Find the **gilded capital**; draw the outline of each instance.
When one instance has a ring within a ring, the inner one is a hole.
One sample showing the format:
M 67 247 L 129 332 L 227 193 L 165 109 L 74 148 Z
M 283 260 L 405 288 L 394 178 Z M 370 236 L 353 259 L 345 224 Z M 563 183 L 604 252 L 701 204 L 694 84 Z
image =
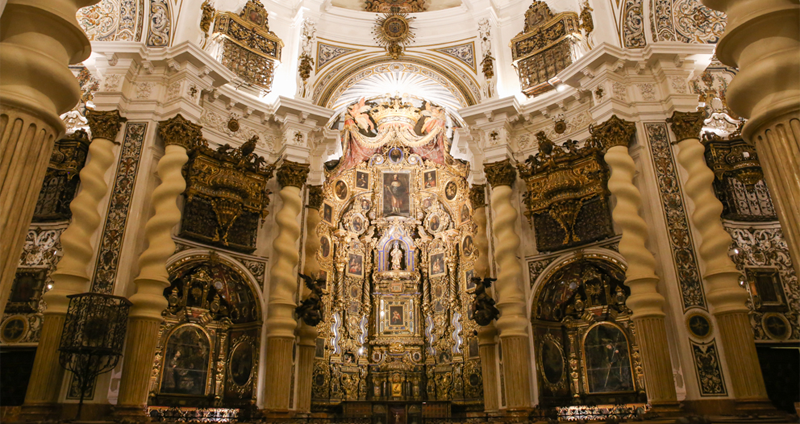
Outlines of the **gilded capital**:
M 113 142 L 116 138 L 117 134 L 121 127 L 122 123 L 126 121 L 126 118 L 121 117 L 118 110 L 108 111 L 95 111 L 91 109 L 87 109 L 85 116 L 86 117 L 92 133 L 92 138 L 101 138 L 109 140 Z
M 176 145 L 181 146 L 188 150 L 192 149 L 198 145 L 204 144 L 202 137 L 202 126 L 194 123 L 184 118 L 179 113 L 175 116 L 167 120 L 159 122 L 159 134 L 166 145 Z
M 470 199 L 473 210 L 485 207 L 486 203 L 485 192 L 485 184 L 476 184 L 471 187 L 470 194 Z
M 277 171 L 277 178 L 281 188 L 290 186 L 302 188 L 306 181 L 310 168 L 308 164 L 303 164 L 285 160 Z
M 620 119 L 615 114 L 605 122 L 596 126 L 590 126 L 590 133 L 603 147 L 605 151 L 613 147 L 620 146 L 628 147 L 631 140 L 636 131 L 635 124 L 631 122 Z
M 309 191 L 308 208 L 312 209 L 319 210 L 323 201 L 322 186 L 309 186 Z
M 705 116 L 705 111 L 689 112 L 676 112 L 666 121 L 670 124 L 672 130 L 675 135 L 678 142 L 688 139 L 699 139 L 704 122 Z
M 492 187 L 505 186 L 512 186 L 517 176 L 515 167 L 511 163 L 509 159 L 484 165 L 484 171 L 488 181 Z

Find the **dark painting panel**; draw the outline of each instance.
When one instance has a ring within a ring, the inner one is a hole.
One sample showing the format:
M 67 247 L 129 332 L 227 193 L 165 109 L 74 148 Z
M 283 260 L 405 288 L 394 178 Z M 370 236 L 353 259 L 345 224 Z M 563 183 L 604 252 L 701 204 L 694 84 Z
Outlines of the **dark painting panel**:
M 599 325 L 588 331 L 584 340 L 584 348 L 586 364 L 586 376 L 590 393 L 630 392 L 634 390 L 628 344 L 626 337 L 620 329 L 611 325 Z
M 160 392 L 166 394 L 205 395 L 205 391 L 208 374 L 210 347 L 208 338 L 199 328 L 192 326 L 183 326 L 174 331 L 168 340 Z

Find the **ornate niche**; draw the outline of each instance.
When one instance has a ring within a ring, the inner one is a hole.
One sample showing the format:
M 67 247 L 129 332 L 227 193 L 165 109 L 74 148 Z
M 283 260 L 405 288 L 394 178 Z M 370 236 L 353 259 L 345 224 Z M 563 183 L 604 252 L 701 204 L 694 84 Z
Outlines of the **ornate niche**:
M 79 129 L 59 140 L 55 144 L 34 213 L 33 222 L 42 222 L 66 220 L 71 219 L 70 203 L 77 193 L 80 180 L 78 175 L 85 163 L 90 141 L 86 132 Z
M 535 345 L 541 347 L 535 352 L 541 405 L 566 406 L 572 404 L 615 404 L 646 401 L 643 370 L 630 310 L 624 304 L 631 291 L 623 284 L 625 273 L 617 262 L 609 258 L 576 257 L 568 261 L 545 277 L 544 282 L 536 292 L 531 317 Z
M 425 101 L 408 102 L 398 97 L 373 102 L 362 99 L 349 107 L 344 119 L 344 158 L 329 168 L 323 188 L 322 221 L 316 230 L 322 242 L 317 258 L 327 283 L 323 298 L 325 320 L 318 326 L 319 336 L 312 392 L 312 409 L 329 410 L 344 402 L 346 411 L 358 402 L 417 402 L 416 408 L 404 410 L 410 418 L 436 406 L 448 411 L 451 404 L 481 410 L 482 386 L 475 323 L 469 320 L 470 292 L 475 289 L 470 283 L 477 252 L 474 246 L 475 225 L 471 219 L 467 165 L 449 156 L 450 141 L 446 137 L 447 116 L 442 108 Z
M 221 12 L 216 15 L 212 32 L 207 48 L 211 54 L 225 66 L 235 73 L 246 83 L 259 89 L 265 94 L 271 91 L 275 66 L 280 60 L 283 43 L 269 28 L 267 11 L 259 1 L 249 0 L 238 15 L 232 12 Z
M 542 131 L 536 134 L 539 146 L 539 152 L 529 157 L 524 164 L 519 164 L 520 176 L 526 182 L 527 191 L 524 195 L 523 201 L 527 207 L 525 214 L 535 229 L 537 249 L 541 251 L 553 251 L 587 243 L 609 237 L 614 235 L 608 199 L 609 193 L 606 187 L 608 178 L 608 168 L 603 159 L 600 145 L 593 139 L 586 140 L 583 147 L 578 147 L 578 142 L 569 140 L 562 146 L 555 145 Z
M 265 187 L 273 174 L 275 168 L 273 164 L 267 164 L 263 158 L 253 153 L 257 140 L 255 136 L 238 148 L 234 149 L 228 145 L 221 146 L 216 151 L 204 146 L 199 146 L 191 151 L 189 161 L 185 169 L 187 184 L 180 236 L 207 244 L 247 253 L 254 251 L 256 247 L 258 226 L 267 215 L 270 191 Z
M 534 0 L 525 15 L 525 23 L 524 30 L 511 40 L 510 45 L 512 52 L 513 65 L 517 71 L 523 93 L 530 97 L 544 93 L 554 88 L 558 82 L 556 75 L 571 64 L 579 55 L 586 43 L 581 31 L 581 24 L 578 14 L 573 12 L 563 12 L 554 15 L 545 2 L 540 0 Z
M 722 218 L 737 221 L 776 221 L 777 217 L 763 174 L 757 154 L 754 147 L 743 140 L 737 130 L 730 139 L 725 139 L 713 133 L 704 133 L 703 142 L 706 148 L 705 153 L 706 162 L 714 172 L 716 177 L 713 183 L 715 193 L 723 205 Z
M 149 406 L 244 407 L 255 405 L 257 393 L 255 387 L 260 345 L 261 309 L 257 295 L 241 268 L 212 254 L 183 258 L 170 267 L 170 286 L 163 292 L 168 301 L 168 308 L 162 313 L 166 321 L 161 325 L 151 381 Z

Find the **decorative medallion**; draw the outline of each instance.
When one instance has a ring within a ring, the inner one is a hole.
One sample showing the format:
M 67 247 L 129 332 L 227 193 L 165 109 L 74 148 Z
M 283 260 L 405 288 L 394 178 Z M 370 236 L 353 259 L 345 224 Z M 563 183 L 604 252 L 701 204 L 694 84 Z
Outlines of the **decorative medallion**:
M 231 116 L 227 124 L 228 131 L 229 130 L 233 132 L 238 132 L 240 128 L 240 125 L 238 120 L 235 116 Z
M 692 335 L 702 340 L 712 334 L 712 325 L 709 319 L 704 314 L 697 312 L 698 313 L 693 313 L 687 316 L 686 321 L 687 328 Z
M 28 322 L 23 316 L 13 316 L 5 321 L 0 328 L 0 336 L 2 337 L 2 341 L 6 343 L 14 343 L 20 340 L 28 331 Z
M 395 7 L 390 12 L 378 17 L 373 32 L 374 39 L 378 44 L 386 49 L 388 55 L 395 60 L 402 56 L 406 45 L 412 43 L 415 36 L 412 28 L 410 24 L 415 18 L 409 17 L 407 13 L 400 12 Z
M 777 340 L 784 340 L 790 337 L 791 333 L 791 325 L 784 315 L 776 313 L 766 313 L 762 319 L 762 325 L 765 333 L 771 338 Z

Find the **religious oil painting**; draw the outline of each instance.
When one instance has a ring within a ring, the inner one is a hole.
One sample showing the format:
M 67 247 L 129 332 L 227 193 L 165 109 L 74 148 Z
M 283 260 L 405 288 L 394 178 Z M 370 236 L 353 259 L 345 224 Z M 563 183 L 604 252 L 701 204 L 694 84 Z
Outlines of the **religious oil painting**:
M 432 277 L 435 276 L 443 275 L 446 273 L 444 257 L 444 253 L 439 253 L 431 256 L 431 268 L 430 272 Z
M 229 370 L 231 378 L 236 385 L 241 386 L 247 385 L 251 377 L 253 365 L 253 347 L 249 342 L 245 341 L 240 343 L 239 343 L 234 347 L 229 364 Z
M 363 257 L 360 255 L 351 253 L 348 259 L 347 270 L 347 274 L 351 276 L 358 277 L 363 277 Z
M 389 158 L 392 164 L 400 164 L 398 163 L 402 162 L 403 156 L 403 151 L 397 148 L 393 148 L 389 153 Z
M 389 312 L 390 316 L 389 320 L 391 326 L 402 326 L 404 323 L 404 307 L 401 305 L 394 305 L 389 307 Z
M 330 254 L 331 246 L 330 240 L 326 237 L 322 237 L 320 240 L 320 251 L 321 255 L 323 258 L 327 258 Z
M 410 196 L 409 187 L 410 175 L 407 173 L 387 172 L 383 174 L 383 190 L 384 194 L 383 201 L 383 214 L 386 216 L 401 216 L 406 217 L 410 216 Z
M 584 340 L 584 353 L 586 360 L 586 377 L 590 393 L 630 392 L 634 390 L 628 344 L 626 337 L 618 327 L 607 324 L 599 324 L 588 331 Z
M 469 206 L 465 205 L 467 204 L 462 205 L 462 206 L 460 214 L 461 214 L 461 221 L 464 222 L 469 221 L 471 217 L 470 215 L 470 211 Z
M 541 359 L 542 373 L 549 383 L 554 385 L 560 383 L 564 375 L 565 367 L 566 365 L 561 348 L 552 340 L 548 338 L 544 342 L 539 345 L 542 350 L 541 353 Z
M 168 339 L 160 392 L 168 394 L 205 395 L 209 368 L 210 346 L 209 339 L 201 329 L 192 325 L 186 325 L 176 329 Z
M 475 289 L 476 285 L 472 280 L 474 276 L 474 270 L 469 269 L 465 273 L 465 282 L 467 291 L 471 291 Z
M 323 218 L 322 216 L 323 221 L 328 222 L 326 223 L 332 224 L 332 217 L 333 209 L 331 205 L 324 202 L 323 207 Z
M 358 171 L 357 173 L 356 171 L 356 187 L 359 189 L 368 189 L 369 187 L 369 173 L 365 172 Z
M 458 191 L 458 187 L 453 181 L 447 183 L 445 187 L 445 197 L 449 200 L 453 200 L 456 196 Z
M 334 189 L 336 197 L 340 199 L 340 200 L 344 200 L 347 196 L 348 190 L 346 183 L 340 180 L 335 183 Z
M 472 236 L 467 236 L 463 239 L 462 246 L 462 253 L 466 256 L 468 257 L 472 255 L 475 249 L 474 250 L 474 245 L 473 241 Z
M 437 177 L 436 170 L 432 170 L 430 171 L 426 171 L 424 174 L 424 188 L 426 189 L 431 188 L 435 188 L 437 185 Z

